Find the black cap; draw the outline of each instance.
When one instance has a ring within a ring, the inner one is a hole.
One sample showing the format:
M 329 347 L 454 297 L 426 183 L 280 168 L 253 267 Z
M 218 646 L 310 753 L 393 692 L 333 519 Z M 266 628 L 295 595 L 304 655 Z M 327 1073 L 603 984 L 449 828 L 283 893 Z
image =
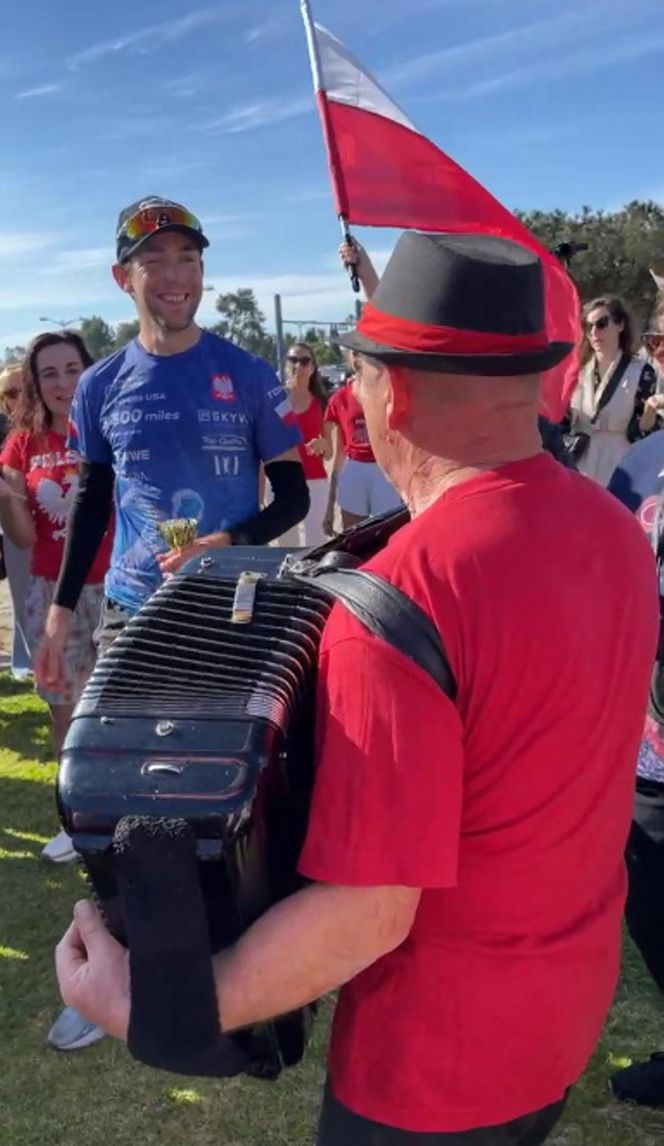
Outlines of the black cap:
M 177 230 L 194 237 L 201 251 L 209 246 L 209 241 L 204 235 L 199 221 L 184 205 L 156 196 L 148 196 L 133 203 L 121 211 L 118 220 L 116 236 L 116 254 L 118 263 L 124 263 L 133 255 L 155 234 L 162 231 Z M 137 234 L 133 236 L 127 233 L 130 223 L 135 218 Z
M 340 344 L 396 365 L 441 372 L 504 376 L 541 372 L 559 363 L 573 350 L 573 343 L 549 341 L 546 330 L 543 265 L 535 253 L 510 240 L 479 234 L 428 234 L 411 231 L 401 237 L 371 301 L 366 305 L 356 331 L 341 337 Z

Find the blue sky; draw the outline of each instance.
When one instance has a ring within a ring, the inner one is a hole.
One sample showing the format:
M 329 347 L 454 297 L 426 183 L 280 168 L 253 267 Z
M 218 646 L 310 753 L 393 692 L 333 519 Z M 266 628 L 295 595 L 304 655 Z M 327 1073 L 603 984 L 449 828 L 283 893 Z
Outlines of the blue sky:
M 5 6 L 0 54 L 0 204 L 0 347 L 24 342 L 40 328 L 41 314 L 64 320 L 97 313 L 113 323 L 133 317 L 131 305 L 112 284 L 109 271 L 117 210 L 147 193 L 157 193 L 183 201 L 202 218 L 212 243 L 207 259 L 207 279 L 218 291 L 251 285 L 269 312 L 275 291 L 282 292 L 286 317 L 334 320 L 346 316 L 354 303 L 336 256 L 338 239 L 297 0 L 230 0 L 205 6 L 204 0 L 116 0 L 110 5 L 78 0 L 25 0 Z M 421 129 L 513 208 L 617 208 L 634 198 L 664 199 L 662 115 L 664 23 L 661 0 L 312 0 L 315 17 L 349 46 Z M 394 236 L 376 229 L 360 235 L 382 266 Z M 205 296 L 201 318 L 212 318 L 214 293 Z

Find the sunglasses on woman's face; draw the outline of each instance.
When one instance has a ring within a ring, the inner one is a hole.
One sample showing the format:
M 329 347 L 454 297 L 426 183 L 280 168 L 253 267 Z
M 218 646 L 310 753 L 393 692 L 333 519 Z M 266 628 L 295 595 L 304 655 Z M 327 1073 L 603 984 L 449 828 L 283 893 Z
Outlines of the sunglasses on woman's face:
M 644 333 L 642 336 L 642 341 L 645 348 L 651 353 L 656 353 L 664 344 L 664 336 L 656 333 Z
M 289 364 L 293 365 L 297 365 L 306 366 L 311 364 L 312 360 L 311 356 L 301 356 L 289 355 L 286 360 Z
M 609 315 L 605 315 L 594 321 L 586 320 L 586 329 L 591 333 L 593 329 L 602 330 L 608 329 L 607 328 L 612 321 Z
M 20 395 L 20 390 L 17 388 L 8 388 L 0 393 L 0 399 L 4 399 L 17 400 Z

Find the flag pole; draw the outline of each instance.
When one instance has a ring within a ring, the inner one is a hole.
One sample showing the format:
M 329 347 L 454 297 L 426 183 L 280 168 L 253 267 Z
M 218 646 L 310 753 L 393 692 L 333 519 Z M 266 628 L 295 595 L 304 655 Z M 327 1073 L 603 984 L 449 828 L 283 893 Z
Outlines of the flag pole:
M 300 0 L 300 7 L 305 29 L 315 91 L 317 95 L 324 90 L 322 69 L 316 36 L 314 22 L 309 0 Z M 349 227 L 349 223 L 344 214 L 339 214 L 339 220 L 343 238 L 346 243 L 353 244 L 353 239 Z M 347 268 L 353 289 L 355 293 L 360 293 L 360 284 L 356 266 L 352 264 L 348 264 Z M 323 127 L 327 139 L 329 134 L 323 118 Z

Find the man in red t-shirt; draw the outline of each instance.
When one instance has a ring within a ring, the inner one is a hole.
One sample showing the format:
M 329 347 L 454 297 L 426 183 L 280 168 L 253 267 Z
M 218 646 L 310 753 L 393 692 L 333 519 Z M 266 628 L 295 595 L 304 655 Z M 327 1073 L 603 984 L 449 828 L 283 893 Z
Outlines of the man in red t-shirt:
M 537 420 L 540 372 L 563 360 L 572 346 L 547 341 L 542 268 L 535 255 L 503 238 L 409 234 L 403 237 L 350 343 L 360 354 L 357 389 L 375 456 L 411 509 L 413 519 L 369 565 L 411 597 L 435 621 L 458 686 L 454 702 L 416 664 L 369 632 L 337 605 L 325 630 L 320 656 L 317 778 L 301 870 L 313 883 L 266 914 L 215 965 L 220 1025 L 227 1031 L 281 1014 L 340 985 L 318 1146 L 538 1146 L 548 1137 L 594 1048 L 617 981 L 625 884 L 623 852 L 630 821 L 634 770 L 657 635 L 657 593 L 650 549 L 636 522 L 608 493 L 542 453 Z M 126 955 L 107 934 L 91 905 L 79 905 L 75 922 L 58 950 L 59 976 L 65 998 L 119 1037 L 126 1037 L 129 1009 Z

